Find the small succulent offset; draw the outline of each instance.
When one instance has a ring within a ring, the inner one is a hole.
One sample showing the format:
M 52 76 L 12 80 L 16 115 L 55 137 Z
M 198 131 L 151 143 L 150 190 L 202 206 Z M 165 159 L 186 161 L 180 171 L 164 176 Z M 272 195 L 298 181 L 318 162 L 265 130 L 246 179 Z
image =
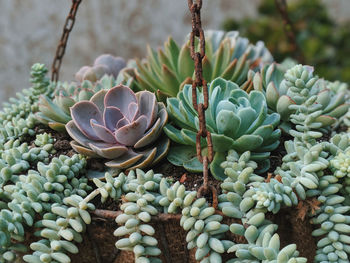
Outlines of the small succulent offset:
M 206 120 L 207 128 L 211 133 L 215 155 L 210 167 L 212 174 L 218 179 L 225 179 L 224 169 L 219 165 L 224 161 L 229 150 L 234 150 L 240 153 L 247 151 L 251 151 L 251 159 L 258 162 L 261 170 L 266 170 L 269 166 L 268 156 L 272 150 L 276 149 L 279 144 L 280 130 L 276 129 L 280 119 L 279 114 L 275 113 L 268 113 L 265 97 L 260 91 L 253 91 L 249 94 L 239 88 L 237 84 L 218 78 L 211 82 L 208 88 L 209 96 L 209 106 L 206 112 Z M 178 94 L 177 98 L 169 98 L 167 101 L 167 108 L 173 124 L 166 125 L 164 129 L 169 138 L 182 146 L 175 146 L 169 151 L 168 160 L 175 165 L 180 165 L 191 171 L 199 172 L 203 168 L 195 156 L 196 132 L 199 126 L 199 122 L 197 114 L 192 104 L 192 94 L 191 85 L 185 85 L 182 91 Z M 206 142 L 202 139 L 202 148 L 206 151 Z M 202 92 L 198 91 L 200 100 L 204 100 Z
M 168 118 L 167 112 L 163 103 L 158 103 L 154 94 L 148 91 L 142 91 L 135 94 L 129 87 L 123 85 L 119 85 L 109 90 L 101 90 L 91 97 L 89 101 L 82 101 L 75 104 L 71 109 L 72 120 L 66 124 L 66 129 L 69 134 L 74 140 L 71 144 L 74 150 L 82 154 L 92 157 L 97 157 L 109 159 L 111 161 L 106 162 L 106 166 L 114 168 L 125 169 L 132 169 L 145 167 L 154 164 L 163 158 L 167 154 L 169 146 L 169 139 L 166 138 L 160 139 L 163 127 L 166 123 Z
M 120 73 L 127 79 L 133 78 L 132 89 L 137 90 L 149 90 L 157 93 L 158 99 L 165 100 L 166 97 L 174 97 L 184 85 L 190 83 L 194 70 L 194 63 L 191 58 L 189 41 L 187 39 L 181 48 L 171 37 L 164 45 L 164 50 L 160 49 L 156 52 L 148 47 L 148 56 L 146 60 L 142 61 L 136 60 L 136 68 L 133 70 L 124 70 Z M 203 61 L 203 77 L 208 83 L 219 76 L 235 82 L 240 85 L 246 80 L 248 70 L 251 69 L 255 71 L 261 67 L 262 63 L 269 63 L 273 61 L 273 58 L 262 42 L 259 42 L 255 45 L 249 43 L 248 39 L 240 37 L 238 32 L 234 31 L 226 33 L 223 31 L 205 31 L 206 46 L 206 55 Z
M 75 75 L 76 80 L 80 82 L 84 82 L 82 81 L 87 80 L 94 82 L 100 79 L 105 75 L 111 75 L 116 79 L 121 69 L 122 70 L 126 65 L 126 63 L 124 59 L 120 57 L 115 57 L 109 54 L 103 54 L 96 58 L 94 62 L 93 66 L 85 66 L 81 67 L 77 73 Z
M 52 129 L 60 132 L 65 130 L 65 124 L 72 119 L 70 113 L 70 107 L 76 103 L 83 100 L 88 100 L 97 92 L 103 89 L 107 90 L 112 88 L 117 84 L 113 76 L 104 75 L 101 79 L 93 83 L 88 80 L 85 80 L 81 83 L 74 82 L 70 83 L 58 83 L 56 88 L 55 95 L 52 99 L 45 95 L 40 96 L 39 101 L 39 111 L 35 115 L 40 122 L 48 126 Z

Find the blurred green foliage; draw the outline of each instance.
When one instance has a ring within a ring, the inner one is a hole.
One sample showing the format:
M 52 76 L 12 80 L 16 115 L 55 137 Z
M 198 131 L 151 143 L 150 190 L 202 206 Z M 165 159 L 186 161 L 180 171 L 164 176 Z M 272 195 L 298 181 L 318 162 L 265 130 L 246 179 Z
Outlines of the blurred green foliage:
M 345 24 L 344 25 L 336 24 L 329 16 L 327 8 L 322 4 L 320 0 L 299 0 L 297 1 L 288 1 L 288 11 L 289 17 L 295 27 L 297 42 L 305 58 L 305 64 L 314 65 L 317 74 L 329 80 L 339 80 L 350 83 L 350 26 Z M 243 36 L 247 37 L 253 42 L 263 40 L 277 62 L 281 62 L 288 57 L 296 58 L 296 54 L 292 53 L 291 47 L 284 32 L 282 19 L 275 5 L 275 0 L 263 0 L 258 10 L 260 15 L 256 18 L 249 18 L 239 21 L 232 19 L 226 20 L 223 25 L 223 28 L 228 31 L 233 30 L 238 30 Z

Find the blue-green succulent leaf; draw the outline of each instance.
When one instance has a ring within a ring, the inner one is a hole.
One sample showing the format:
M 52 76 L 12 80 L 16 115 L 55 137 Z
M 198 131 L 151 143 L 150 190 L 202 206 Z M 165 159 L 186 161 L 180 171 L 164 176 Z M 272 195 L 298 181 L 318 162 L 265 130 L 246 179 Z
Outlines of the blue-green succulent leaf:
M 231 138 L 235 138 L 236 133 L 239 129 L 241 124 L 241 119 L 232 111 L 226 110 L 222 110 L 217 114 L 216 119 L 217 129 L 219 134 L 223 134 Z

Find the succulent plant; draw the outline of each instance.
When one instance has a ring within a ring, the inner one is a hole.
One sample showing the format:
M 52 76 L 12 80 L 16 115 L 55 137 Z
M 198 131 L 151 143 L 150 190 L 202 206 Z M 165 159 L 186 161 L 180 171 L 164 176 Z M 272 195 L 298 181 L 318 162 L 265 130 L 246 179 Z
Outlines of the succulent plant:
M 90 101 L 82 101 L 75 104 L 71 108 L 71 115 L 73 120 L 69 121 L 66 125 L 66 130 L 73 139 L 71 146 L 78 152 L 91 157 L 98 157 L 110 160 L 105 164 L 109 167 L 124 169 L 132 169 L 140 167 L 145 167 L 156 163 L 166 155 L 169 147 L 169 141 L 167 138 L 159 139 L 162 133 L 162 129 L 167 121 L 168 116 L 165 107 L 162 103 L 158 103 L 154 94 L 148 91 L 142 91 L 135 94 L 131 89 L 124 85 L 120 85 L 108 90 L 101 90 L 91 97 Z
M 224 172 L 227 177 L 220 186 L 222 190 L 222 193 L 219 197 L 219 207 L 223 214 L 229 217 L 240 219 L 254 206 L 254 201 L 251 197 L 252 190 L 247 191 L 247 189 L 253 187 L 253 183 L 259 185 L 264 181 L 264 178 L 255 174 L 254 171 L 257 167 L 257 163 L 251 160 L 251 156 L 249 150 L 240 155 L 235 150 L 230 150 L 225 161 L 221 163 L 221 166 L 224 170 Z
M 303 257 L 299 257 L 299 253 L 296 248 L 296 244 L 290 244 L 283 248 L 279 248 L 281 247 L 279 235 L 275 233 L 277 229 L 277 225 L 273 224 L 267 220 L 265 220 L 265 213 L 259 213 L 249 219 L 247 224 L 247 228 L 240 224 L 235 223 L 231 224 L 230 229 L 231 232 L 237 235 L 243 236 L 246 240 L 248 244 L 235 244 L 228 249 L 228 253 L 235 253 L 236 258 L 227 261 L 228 263 L 241 262 L 263 262 L 261 263 L 275 262 L 288 263 L 286 262 L 306 263 L 307 259 Z
M 0 149 L 2 148 L 2 144 L 8 140 L 21 138 L 23 135 L 27 134 L 33 136 L 35 133 L 34 128 L 37 121 L 34 114 L 38 109 L 38 99 L 41 94 L 51 96 L 55 86 L 46 78 L 47 68 L 42 64 L 37 63 L 32 66 L 31 71 L 31 79 L 32 87 L 16 94 L 17 98 L 10 98 L 9 101 L 4 103 L 3 111 L 0 112 Z
M 120 57 L 115 57 L 109 54 L 103 54 L 96 58 L 94 62 L 93 66 L 85 66 L 81 67 L 77 73 L 75 75 L 76 80 L 80 82 L 83 82 L 84 80 L 88 80 L 92 82 L 95 82 L 100 79 L 105 75 L 109 75 L 114 77 L 116 79 L 121 69 L 122 70 L 126 65 L 126 63 L 124 59 Z
M 156 52 L 148 47 L 148 58 L 143 61 L 136 60 L 136 69 L 128 69 L 121 72 L 126 79 L 133 78 L 132 87 L 135 90 L 149 90 L 153 92 L 157 92 L 158 99 L 165 100 L 166 97 L 175 97 L 185 84 L 190 83 L 194 70 L 194 63 L 190 55 L 190 48 L 188 39 L 181 48 L 170 36 L 164 47 L 164 51 L 160 49 Z M 206 55 L 203 62 L 203 75 L 205 80 L 209 82 L 218 77 L 222 77 L 228 80 L 235 82 L 239 85 L 245 81 L 249 69 L 256 70 L 264 63 L 272 62 L 273 58 L 262 42 L 259 42 L 255 45 L 250 44 L 248 39 L 240 37 L 237 31 L 234 31 L 226 33 L 222 31 L 205 31 L 206 46 Z
M 291 67 L 290 65 L 280 64 L 274 63 L 267 63 L 262 66 L 260 70 L 257 71 L 249 70 L 247 74 L 247 80 L 239 87 L 249 93 L 250 91 L 255 90 L 261 91 L 265 94 L 268 106 L 272 111 L 276 112 L 276 105 L 275 99 L 270 93 L 275 90 L 278 90 L 281 83 L 284 78 L 284 75 L 287 69 Z
M 88 100 L 97 92 L 103 89 L 108 90 L 115 86 L 117 84 L 114 77 L 105 75 L 99 80 L 94 83 L 90 82 L 89 80 L 85 80 L 81 83 L 74 82 L 70 83 L 58 83 L 55 91 L 55 95 L 52 99 L 45 95 L 40 96 L 39 101 L 39 111 L 35 115 L 40 122 L 59 132 L 65 131 L 65 124 L 72 119 L 70 113 L 70 107 L 76 103 L 83 100 Z
M 164 213 L 175 214 L 181 211 L 182 215 L 180 222 L 180 224 L 187 233 L 186 237 L 187 249 L 191 249 L 196 248 L 195 258 L 199 261 L 207 260 L 211 260 L 215 262 L 222 262 L 221 254 L 227 251 L 228 247 L 232 246 L 234 242 L 227 240 L 223 240 L 221 235 L 227 232 L 229 228 L 226 224 L 222 223 L 223 216 L 216 213 L 215 207 L 210 207 L 205 198 L 199 198 L 196 191 L 187 191 L 184 185 L 179 183 L 178 181 L 171 185 L 168 183 L 166 178 L 162 178 L 159 186 L 159 190 L 162 196 L 159 200 L 159 204 L 164 207 Z
M 161 250 L 157 247 L 158 243 L 157 239 L 153 237 L 155 230 L 149 223 L 151 221 L 151 217 L 158 214 L 157 208 L 153 205 L 158 194 L 159 185 L 161 177 L 151 170 L 146 173 L 138 169 L 136 172 L 130 171 L 129 181 L 126 183 L 126 187 L 130 189 L 128 193 L 125 194 L 125 201 L 121 206 L 122 214 L 118 216 L 115 220 L 117 224 L 121 225 L 114 233 L 115 236 L 123 236 L 130 234 L 129 236 L 118 240 L 116 243 L 116 248 L 123 250 L 133 250 L 135 257 L 135 262 L 160 262 L 155 258 L 161 254 Z M 137 185 L 136 189 L 133 185 Z
M 44 238 L 44 239 L 31 243 L 30 248 L 35 252 L 31 255 L 26 255 L 23 257 L 24 261 L 29 263 L 36 262 L 51 262 L 49 261 L 67 262 L 71 261 L 67 254 L 70 253 L 75 254 L 79 252 L 78 248 L 73 242 L 82 242 L 82 237 L 81 233 L 85 232 L 86 228 L 86 224 L 91 224 L 91 217 L 87 210 L 94 210 L 95 206 L 89 202 L 86 209 L 81 209 L 78 204 L 84 200 L 80 195 L 71 195 L 63 199 L 63 204 L 57 203 L 52 204 L 51 208 L 51 212 L 44 214 L 43 219 L 36 222 L 35 227 L 44 228 L 35 234 Z
M 285 123 L 289 121 L 291 115 L 296 111 L 292 109 L 293 105 L 303 105 L 305 101 L 313 96 L 317 96 L 315 103 L 321 105 L 320 109 L 321 113 L 319 117 L 314 121 L 316 121 L 322 124 L 318 129 L 328 127 L 333 124 L 349 110 L 349 104 L 345 102 L 348 100 L 349 95 L 346 89 L 340 89 L 336 92 L 334 92 L 331 84 L 313 75 L 313 68 L 309 66 L 296 65 L 292 68 L 287 70 L 279 86 L 277 85 L 272 85 L 266 89 L 266 95 L 268 103 L 271 109 L 275 109 L 281 116 L 281 118 Z M 291 128 L 286 126 L 284 130 L 288 131 Z
M 269 165 L 268 157 L 271 151 L 277 148 L 279 142 L 280 130 L 276 128 L 279 123 L 279 114 L 275 113 L 269 114 L 264 94 L 258 91 L 253 91 L 249 94 L 239 88 L 235 83 L 218 78 L 209 83 L 209 106 L 206 112 L 206 118 L 207 128 L 211 134 L 215 155 L 210 167 L 212 174 L 218 179 L 225 179 L 224 171 L 220 165 L 225 159 L 226 155 L 229 150 L 235 150 L 239 153 L 246 151 L 251 151 L 251 156 L 252 160 L 259 161 L 261 170 L 266 170 Z M 181 165 L 189 170 L 198 172 L 202 170 L 202 167 L 195 155 L 196 133 L 199 127 L 197 114 L 192 105 L 192 94 L 191 85 L 185 85 L 182 91 L 178 94 L 177 98 L 169 98 L 167 101 L 167 108 L 173 124 L 166 125 L 164 129 L 169 138 L 175 142 L 182 145 L 172 147 L 168 156 L 168 160 L 175 165 Z M 206 142 L 202 139 L 202 144 L 203 150 L 206 150 Z M 203 96 L 201 92 L 197 91 L 201 100 Z
M 319 110 L 322 112 L 316 120 L 323 125 L 313 129 L 318 130 L 328 128 L 333 124 L 348 120 L 344 116 L 349 108 L 349 103 L 350 93 L 346 84 L 339 82 L 330 82 L 313 75 L 313 68 L 309 66 L 295 65 L 289 63 L 279 64 L 274 63 L 264 65 L 259 72 L 249 71 L 247 81 L 240 86 L 249 93 L 252 90 L 258 90 L 264 92 L 269 109 L 274 112 L 278 112 L 281 116 L 282 123 L 280 127 L 287 133 L 292 127 L 290 116 L 296 111 L 293 105 L 303 105 L 305 101 L 313 96 L 317 97 L 315 103 L 322 105 Z
M 1 154 L 0 165 L 0 205 L 1 209 L 0 218 L 0 241 L 0 262 L 14 262 L 17 252 L 25 253 L 27 249 L 22 243 L 25 239 L 25 227 L 37 225 L 37 221 L 38 215 L 43 216 L 51 211 L 51 206 L 55 203 L 62 204 L 62 200 L 67 196 L 76 195 L 86 196 L 91 189 L 87 184 L 87 178 L 83 177 L 79 177 L 79 173 L 85 168 L 85 160 L 81 156 L 75 155 L 71 158 L 62 155 L 58 158 L 49 158 L 56 152 L 53 146 L 53 140 L 47 133 L 37 135 L 33 146 L 28 146 L 28 143 L 20 143 L 20 139 L 14 140 L 10 140 L 4 145 L 4 149 L 0 150 Z

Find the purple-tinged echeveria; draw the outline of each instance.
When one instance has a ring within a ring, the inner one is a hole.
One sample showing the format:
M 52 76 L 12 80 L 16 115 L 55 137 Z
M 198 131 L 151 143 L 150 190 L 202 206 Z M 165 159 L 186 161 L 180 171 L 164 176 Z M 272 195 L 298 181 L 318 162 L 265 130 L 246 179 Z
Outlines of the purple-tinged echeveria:
M 103 54 L 96 58 L 94 62 L 93 66 L 85 66 L 81 67 L 77 73 L 75 75 L 76 80 L 80 82 L 84 82 L 82 81 L 87 80 L 94 82 L 100 79 L 105 75 L 109 75 L 114 77 L 116 79 L 121 69 L 122 70 L 126 65 L 126 63 L 124 59 L 120 57 L 115 57 L 109 54 Z
M 163 103 L 159 103 L 153 93 L 146 91 L 141 91 L 135 94 L 129 87 L 123 85 L 119 85 L 109 90 L 101 90 L 91 97 L 90 101 L 82 101 L 75 104 L 71 109 L 72 120 L 66 124 L 66 129 L 70 136 L 75 140 L 71 142 L 73 149 L 82 154 L 92 157 L 97 157 L 109 159 L 105 166 L 114 168 L 127 169 L 144 168 L 154 164 L 160 160 L 167 154 L 169 147 L 169 141 L 166 137 L 160 138 L 162 133 L 163 127 L 167 123 L 168 115 L 166 109 Z

